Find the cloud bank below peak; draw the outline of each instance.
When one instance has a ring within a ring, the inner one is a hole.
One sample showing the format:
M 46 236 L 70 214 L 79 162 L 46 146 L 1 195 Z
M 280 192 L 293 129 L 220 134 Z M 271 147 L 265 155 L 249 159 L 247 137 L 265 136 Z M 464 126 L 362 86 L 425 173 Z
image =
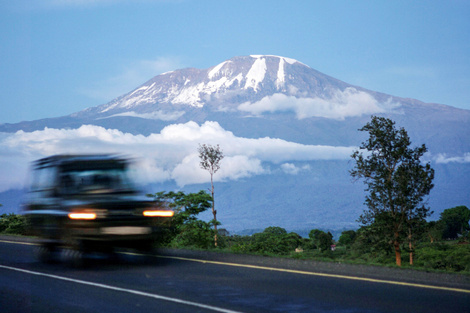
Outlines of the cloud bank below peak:
M 183 124 L 171 124 L 162 129 L 160 133 L 153 133 L 147 136 L 130 134 L 114 129 L 107 129 L 99 126 L 85 125 L 75 129 L 58 129 L 48 128 L 38 131 L 29 132 L 19 131 L 15 133 L 0 133 L 0 173 L 0 192 L 14 188 L 21 188 L 26 180 L 29 162 L 47 156 L 57 154 L 106 153 L 120 154 L 132 157 L 137 161 L 136 177 L 141 184 L 175 181 L 179 186 L 210 182 L 210 175 L 200 168 L 197 150 L 199 144 L 220 145 L 225 156 L 221 163 L 221 168 L 214 177 L 216 181 L 226 181 L 243 179 L 258 175 L 268 175 L 281 172 L 292 176 L 311 171 L 310 162 L 321 160 L 349 160 L 351 154 L 357 147 L 314 145 L 301 144 L 276 138 L 250 138 L 238 137 L 223 128 L 217 122 L 209 121 L 201 124 L 191 121 Z M 461 157 L 442 154 L 430 156 L 430 160 L 437 163 L 470 163 L 470 157 L 468 153 Z
M 127 133 L 92 125 L 83 125 L 76 129 L 55 129 L 49 128 L 32 132 L 0 133 L 0 170 L 3 174 L 0 180 L 0 191 L 22 187 L 25 181 L 29 162 L 42 157 L 58 154 L 107 153 L 116 153 L 134 157 L 137 161 L 137 179 L 144 184 L 174 180 L 179 186 L 209 182 L 209 174 L 200 168 L 197 151 L 198 145 L 203 143 L 215 145 L 219 144 L 225 156 L 221 163 L 221 169 L 214 178 L 219 181 L 235 180 L 261 174 L 269 174 L 272 169 L 278 169 L 290 174 L 295 174 L 310 169 L 304 165 L 295 166 L 294 163 L 318 160 L 347 160 L 355 147 L 345 147 L 306 145 L 269 137 L 254 139 L 239 137 L 224 129 L 216 122 L 206 122 L 202 125 L 192 122 L 183 124 L 173 124 L 166 127 L 159 133 L 154 133 L 147 136 Z
M 343 91 L 338 90 L 334 92 L 330 99 L 326 99 L 318 97 L 311 98 L 309 97 L 300 97 L 278 93 L 265 97 L 259 101 L 253 103 L 249 102 L 242 103 L 238 106 L 238 110 L 257 116 L 267 113 L 284 112 L 294 112 L 299 119 L 314 117 L 319 117 L 342 120 L 348 117 L 354 117 L 373 114 L 391 112 L 398 108 L 400 104 L 394 103 L 391 99 L 384 103 L 380 103 L 370 94 L 363 91 L 359 91 L 352 87 L 348 87 Z

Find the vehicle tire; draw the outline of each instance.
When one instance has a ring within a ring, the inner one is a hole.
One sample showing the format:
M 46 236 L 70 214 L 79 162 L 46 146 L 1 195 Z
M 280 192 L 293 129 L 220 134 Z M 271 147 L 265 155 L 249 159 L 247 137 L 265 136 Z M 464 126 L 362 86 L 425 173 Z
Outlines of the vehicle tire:
M 54 258 L 56 250 L 58 249 L 54 246 L 56 245 L 48 244 L 42 244 L 36 248 L 36 256 L 38 260 L 44 263 L 51 263 L 56 259 Z
M 141 253 L 146 254 L 152 255 L 156 253 L 156 245 L 155 241 L 151 240 L 147 240 L 145 241 L 139 242 L 136 247 L 136 250 Z
M 64 256 L 65 262 L 74 268 L 83 268 L 85 265 L 85 257 L 84 252 L 78 249 L 64 249 Z
M 85 244 L 81 241 L 77 241 L 70 245 L 68 247 L 64 249 L 64 259 L 67 264 L 74 268 L 81 268 L 85 267 L 86 263 Z

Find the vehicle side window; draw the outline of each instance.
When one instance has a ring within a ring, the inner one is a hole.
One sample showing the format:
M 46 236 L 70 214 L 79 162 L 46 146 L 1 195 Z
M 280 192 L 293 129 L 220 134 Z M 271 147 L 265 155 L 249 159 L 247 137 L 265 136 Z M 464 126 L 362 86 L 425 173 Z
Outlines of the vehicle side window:
M 34 191 L 48 191 L 50 190 L 54 187 L 55 183 L 56 172 L 56 168 L 52 167 L 42 167 L 44 168 L 39 168 L 35 170 L 33 174 L 31 190 Z

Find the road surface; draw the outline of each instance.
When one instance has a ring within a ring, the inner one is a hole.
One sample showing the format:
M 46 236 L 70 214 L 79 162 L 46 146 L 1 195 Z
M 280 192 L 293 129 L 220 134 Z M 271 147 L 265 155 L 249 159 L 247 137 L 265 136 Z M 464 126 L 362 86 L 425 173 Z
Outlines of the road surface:
M 157 256 L 146 256 L 131 254 L 120 254 L 117 259 L 110 259 L 100 255 L 91 256 L 86 268 L 76 269 L 63 262 L 44 264 L 37 261 L 34 256 L 35 242 L 19 242 L 15 239 L 2 237 L 0 241 L 0 312 L 228 312 L 438 312 L 470 312 L 470 280 L 459 276 L 435 275 L 427 279 L 424 273 L 416 273 L 417 277 L 395 269 L 376 274 L 364 267 L 324 265 L 313 262 L 298 262 L 294 260 L 276 260 L 269 258 L 184 251 L 166 250 Z

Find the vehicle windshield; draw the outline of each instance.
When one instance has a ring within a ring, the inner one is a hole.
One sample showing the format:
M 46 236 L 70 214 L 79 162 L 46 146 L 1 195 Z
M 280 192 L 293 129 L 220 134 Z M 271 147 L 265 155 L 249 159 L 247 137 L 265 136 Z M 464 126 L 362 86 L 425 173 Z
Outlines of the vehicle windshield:
M 110 168 L 106 169 L 71 170 L 62 173 L 60 179 L 62 193 L 67 194 L 90 193 L 107 193 L 128 192 L 134 190 L 133 185 L 127 174 L 127 171 L 123 168 Z

